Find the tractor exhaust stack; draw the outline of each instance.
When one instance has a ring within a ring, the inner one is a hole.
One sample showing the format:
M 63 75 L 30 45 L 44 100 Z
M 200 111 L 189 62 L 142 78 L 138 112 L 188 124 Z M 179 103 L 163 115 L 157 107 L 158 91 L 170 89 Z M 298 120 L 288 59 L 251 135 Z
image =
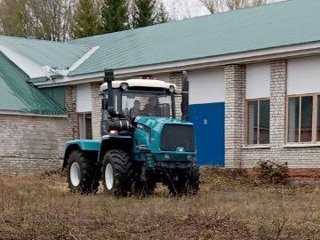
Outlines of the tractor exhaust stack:
M 181 107 L 182 115 L 182 119 L 188 121 L 189 117 L 189 86 L 188 75 L 187 71 L 183 71 L 182 88 L 182 98 Z

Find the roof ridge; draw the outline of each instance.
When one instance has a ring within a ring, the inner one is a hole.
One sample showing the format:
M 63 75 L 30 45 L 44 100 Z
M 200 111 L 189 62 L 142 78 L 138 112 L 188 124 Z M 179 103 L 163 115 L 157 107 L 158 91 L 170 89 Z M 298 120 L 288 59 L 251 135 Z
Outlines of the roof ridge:
M 17 36 L 14 36 L 2 35 L 0 33 L 0 42 L 2 42 L 4 41 L 1 41 L 1 38 L 14 39 L 14 40 L 23 41 L 21 40 L 32 42 L 39 42 L 51 44 L 62 45 L 78 46 L 81 47 L 90 47 L 88 48 L 92 47 L 84 43 L 80 43 L 72 42 L 71 40 L 65 41 L 56 41 L 43 39 L 39 39 L 35 38 L 35 39 L 22 36 L 21 37 Z
M 94 47 L 93 44 L 82 43 L 72 42 L 56 42 L 48 40 L 30 39 L 20 37 L 16 37 L 0 35 L 0 45 L 7 48 L 11 51 L 17 53 L 18 55 L 11 55 L 16 57 L 20 56 L 26 58 L 40 66 L 49 66 L 54 69 L 66 70 L 76 63 L 78 61 L 89 51 Z

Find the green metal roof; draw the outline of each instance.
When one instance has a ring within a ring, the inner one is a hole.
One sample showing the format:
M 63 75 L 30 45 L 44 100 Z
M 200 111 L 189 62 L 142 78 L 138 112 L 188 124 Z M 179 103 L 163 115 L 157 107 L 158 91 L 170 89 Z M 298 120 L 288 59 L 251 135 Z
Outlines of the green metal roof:
M 41 114 L 52 115 L 64 114 L 65 113 L 64 109 L 29 83 L 27 81 L 29 80 L 28 76 L 15 66 L 5 55 L 0 52 L 0 111 L 7 111 L 27 113 Z
M 62 69 L 67 69 L 70 67 L 86 53 L 91 49 L 90 47 L 83 45 L 74 44 L 41 40 L 19 37 L 0 36 L 0 45 L 3 45 L 17 52 L 43 66 L 47 65 L 53 68 Z
M 320 41 L 319 23 L 320 19 L 320 0 L 291 0 L 262 6 L 206 16 L 131 30 L 97 36 L 74 40 L 69 43 L 83 44 L 101 47 L 93 55 L 70 75 L 75 75 L 99 72 L 106 68 L 112 68 L 117 69 L 195 59 L 259 50 Z

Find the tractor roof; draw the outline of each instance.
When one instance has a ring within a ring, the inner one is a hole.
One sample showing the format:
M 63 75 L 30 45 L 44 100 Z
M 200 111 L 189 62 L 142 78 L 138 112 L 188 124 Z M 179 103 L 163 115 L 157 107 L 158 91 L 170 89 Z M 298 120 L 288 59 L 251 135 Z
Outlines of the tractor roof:
M 175 93 L 176 91 L 176 85 L 171 83 L 168 83 L 164 81 L 153 79 L 129 79 L 127 80 L 117 80 L 112 82 L 112 87 L 115 88 L 120 88 L 122 84 L 127 84 L 128 88 L 135 87 L 154 88 L 160 88 L 167 89 L 174 88 Z M 108 89 L 108 83 L 103 83 L 101 86 L 100 90 L 103 91 Z

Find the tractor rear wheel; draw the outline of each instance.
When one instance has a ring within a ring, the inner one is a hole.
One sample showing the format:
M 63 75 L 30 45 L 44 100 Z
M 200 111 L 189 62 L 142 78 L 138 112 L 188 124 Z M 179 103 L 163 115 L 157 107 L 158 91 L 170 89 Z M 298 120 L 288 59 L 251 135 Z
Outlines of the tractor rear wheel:
M 109 151 L 105 154 L 103 164 L 102 171 L 104 188 L 107 193 L 111 195 L 119 197 L 123 197 L 127 196 L 130 191 L 132 183 L 133 168 L 132 167 L 132 161 L 130 161 L 127 151 L 115 149 Z
M 75 150 L 69 155 L 67 171 L 68 185 L 71 192 L 77 192 L 83 194 L 95 193 L 98 191 L 99 181 L 100 176 L 98 176 L 99 172 L 93 161 L 86 157 L 84 153 L 78 150 Z

